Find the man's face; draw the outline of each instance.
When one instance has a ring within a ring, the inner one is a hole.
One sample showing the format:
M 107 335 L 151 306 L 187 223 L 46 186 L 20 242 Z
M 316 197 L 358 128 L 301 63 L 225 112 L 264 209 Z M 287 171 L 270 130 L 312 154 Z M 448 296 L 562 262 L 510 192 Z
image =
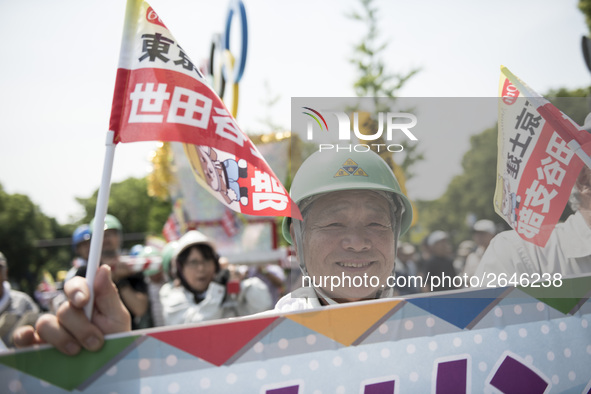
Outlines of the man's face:
M 413 255 L 411 254 L 407 254 L 400 251 L 398 251 L 398 254 L 397 254 L 400 261 L 405 263 L 411 259 Z
M 386 278 L 393 273 L 396 243 L 390 211 L 390 205 L 386 199 L 375 192 L 364 190 L 355 191 L 341 191 L 325 194 L 312 203 L 304 223 L 303 246 L 304 260 L 310 277 L 316 278 L 316 284 L 320 278 L 328 277 L 328 286 L 319 286 L 332 298 L 341 301 L 352 301 L 373 297 L 378 290 L 385 289 Z M 347 283 L 331 290 L 332 277 L 342 279 L 343 275 L 351 278 L 351 286 Z M 370 279 L 374 275 L 374 286 L 370 286 Z M 358 287 L 359 282 L 364 284 Z
M 445 238 L 434 243 L 430 248 L 432 255 L 439 257 L 451 257 L 451 256 L 453 252 L 452 246 L 449 240 L 450 239 Z
M 86 260 L 88 260 L 89 256 L 90 246 L 90 240 L 86 240 L 81 242 L 76 246 L 76 251 L 77 255 Z
M 487 247 L 494 236 L 493 234 L 483 231 L 475 231 L 473 235 L 473 239 L 476 244 L 483 247 Z
M 118 253 L 121 243 L 121 237 L 120 232 L 116 229 L 108 229 L 104 231 L 104 234 L 102 252 L 103 257 L 115 257 Z

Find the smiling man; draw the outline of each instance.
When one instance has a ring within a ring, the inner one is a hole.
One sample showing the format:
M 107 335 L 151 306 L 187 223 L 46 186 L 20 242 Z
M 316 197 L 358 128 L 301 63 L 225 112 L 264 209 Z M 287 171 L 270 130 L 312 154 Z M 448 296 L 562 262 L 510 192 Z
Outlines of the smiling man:
M 282 298 L 277 304 L 275 310 L 283 312 L 314 308 L 322 305 L 388 297 L 394 293 L 387 278 L 393 278 L 398 237 L 409 229 L 412 218 L 412 208 L 410 202 L 401 190 L 398 182 L 390 167 L 374 152 L 316 152 L 304 162 L 294 178 L 291 189 L 292 199 L 299 205 L 304 221 L 286 219 L 283 224 L 283 232 L 286 239 L 295 245 L 300 268 L 302 272 L 302 287 Z

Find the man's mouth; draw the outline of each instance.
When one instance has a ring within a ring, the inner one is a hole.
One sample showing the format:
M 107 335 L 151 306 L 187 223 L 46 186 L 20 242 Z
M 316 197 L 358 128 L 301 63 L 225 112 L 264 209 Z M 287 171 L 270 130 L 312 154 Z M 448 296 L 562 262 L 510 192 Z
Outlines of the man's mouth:
M 374 263 L 372 262 L 374 261 L 371 261 L 367 262 L 337 262 L 336 264 L 344 268 L 364 268 L 369 266 Z

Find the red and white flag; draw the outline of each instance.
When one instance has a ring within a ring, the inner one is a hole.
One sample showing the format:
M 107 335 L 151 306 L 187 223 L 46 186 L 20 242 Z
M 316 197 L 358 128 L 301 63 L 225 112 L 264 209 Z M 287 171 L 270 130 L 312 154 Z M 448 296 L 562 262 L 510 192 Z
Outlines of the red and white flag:
M 234 216 L 233 212 L 230 210 L 226 209 L 221 219 L 221 225 L 225 232 L 228 237 L 232 237 L 236 235 L 239 231 L 238 227 L 236 223 L 236 219 Z
M 186 152 L 192 163 L 196 179 L 220 201 L 232 210 L 246 214 L 264 216 L 286 216 L 301 218 L 301 214 L 285 189 L 256 147 L 239 127 L 222 101 L 208 85 L 203 76 L 152 8 L 143 0 L 128 0 L 110 124 L 110 130 L 115 131 L 114 142 L 157 141 L 176 141 L 185 143 Z
M 494 200 L 495 211 L 508 222 L 522 238 L 543 247 L 561 216 L 577 177 L 584 164 L 583 160 L 589 161 L 588 155 L 591 151 L 591 135 L 511 73 L 503 66 L 499 88 L 497 183 Z
M 168 218 L 163 227 L 162 233 L 164 237 L 167 242 L 178 240 L 182 235 L 181 229 L 178 222 L 175 217 L 174 213 L 171 213 Z
M 177 199 L 173 205 L 173 209 L 166 222 L 163 228 L 162 233 L 167 242 L 178 240 L 187 230 L 187 225 L 186 214 L 183 208 L 183 203 L 182 199 Z

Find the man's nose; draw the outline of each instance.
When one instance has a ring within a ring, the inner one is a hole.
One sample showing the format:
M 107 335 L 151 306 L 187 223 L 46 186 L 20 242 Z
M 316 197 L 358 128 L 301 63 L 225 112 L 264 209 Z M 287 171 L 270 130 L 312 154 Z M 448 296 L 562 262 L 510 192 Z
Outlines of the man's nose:
M 342 239 L 342 245 L 344 249 L 355 251 L 360 251 L 367 250 L 371 248 L 371 239 L 362 227 L 352 227 L 347 230 Z

